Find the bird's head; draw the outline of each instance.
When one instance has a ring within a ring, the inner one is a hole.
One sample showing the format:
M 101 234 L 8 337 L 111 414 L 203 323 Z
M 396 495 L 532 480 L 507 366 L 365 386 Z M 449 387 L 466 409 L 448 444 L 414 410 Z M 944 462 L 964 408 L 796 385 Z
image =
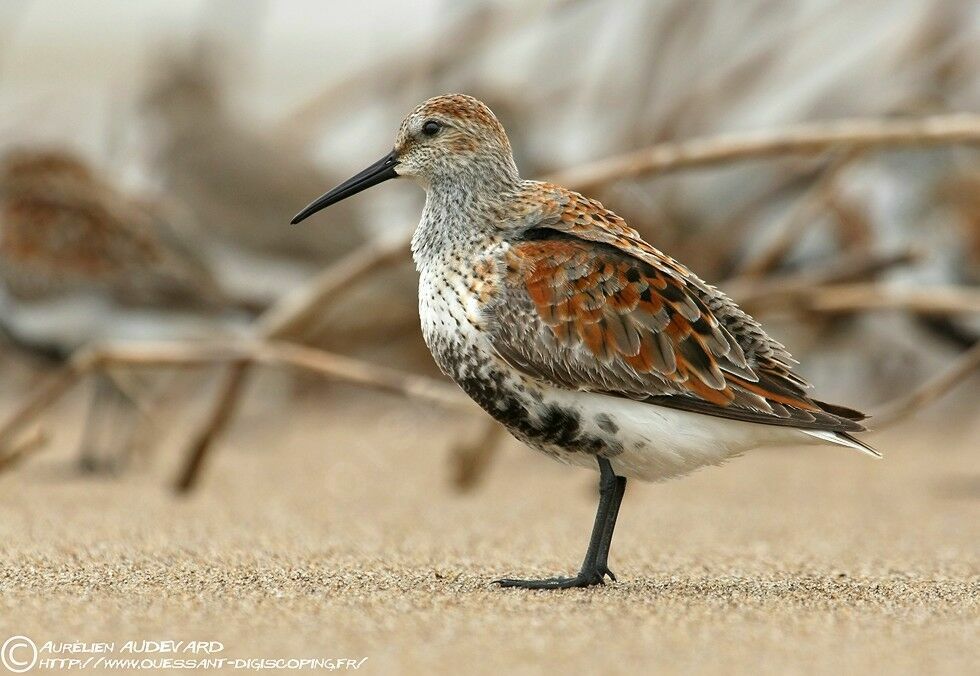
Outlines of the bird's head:
M 509 141 L 502 126 L 488 106 L 473 97 L 460 94 L 450 94 L 432 98 L 424 102 L 404 119 L 397 134 L 393 150 L 379 161 L 320 197 L 298 213 L 291 223 L 297 223 L 320 210 L 386 180 L 399 177 L 410 177 L 428 190 L 433 186 L 454 183 L 464 189 L 498 188 L 515 183 L 519 178 Z

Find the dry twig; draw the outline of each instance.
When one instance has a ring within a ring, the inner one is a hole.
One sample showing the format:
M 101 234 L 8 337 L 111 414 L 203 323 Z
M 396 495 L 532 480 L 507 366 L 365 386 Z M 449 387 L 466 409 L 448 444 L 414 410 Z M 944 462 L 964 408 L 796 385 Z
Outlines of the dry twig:
M 838 313 L 887 310 L 904 310 L 915 314 L 940 315 L 980 313 L 980 289 L 954 286 L 938 286 L 926 288 L 893 287 L 875 283 L 856 283 L 852 284 L 834 284 L 822 286 L 790 288 L 752 299 L 744 304 L 756 311 L 775 310 L 796 313 Z
M 410 374 L 317 349 L 280 341 L 220 342 L 164 342 L 121 344 L 106 344 L 79 351 L 51 380 L 17 410 L 0 429 L 0 448 L 5 447 L 22 429 L 55 403 L 84 376 L 94 370 L 114 366 L 157 366 L 188 367 L 216 363 L 287 365 L 320 374 L 328 378 L 432 402 L 442 406 L 473 412 L 474 404 L 454 387 L 427 377 Z M 4 454 L 0 464 L 17 452 L 16 448 Z
M 43 447 L 47 440 L 47 436 L 41 428 L 37 427 L 12 446 L 11 450 L 0 458 L 0 473 L 10 469 L 30 454 Z
M 389 242 L 370 241 L 340 259 L 323 271 L 311 282 L 287 294 L 264 313 L 257 321 L 256 335 L 267 340 L 278 339 L 301 340 L 312 321 L 346 290 L 351 288 L 377 270 L 406 255 L 407 243 L 402 239 Z M 249 362 L 238 362 L 230 367 L 218 390 L 210 412 L 189 443 L 185 461 L 174 487 L 179 492 L 187 492 L 195 486 L 205 461 L 213 446 L 230 423 L 248 380 L 250 366 Z
M 238 403 L 248 379 L 250 362 L 245 360 L 232 363 L 220 384 L 209 414 L 193 436 L 185 455 L 185 460 L 175 483 L 175 490 L 179 492 L 187 492 L 195 486 L 200 475 L 209 452 L 215 442 L 225 431 L 233 418 Z
M 907 397 L 887 404 L 884 410 L 873 417 L 874 426 L 879 429 L 907 419 L 949 392 L 980 368 L 980 341 L 961 354 L 950 369 L 924 384 Z
M 0 428 L 0 450 L 8 448 L 15 437 L 26 425 L 35 419 L 64 394 L 79 380 L 80 376 L 90 368 L 90 364 L 80 359 L 72 359 L 34 393 L 32 397 L 28 398 Z M 6 451 L 3 457 L 10 455 L 15 449 Z
M 912 119 L 848 119 L 802 124 L 779 129 L 745 133 L 735 133 L 660 144 L 575 167 L 558 173 L 550 180 L 582 190 L 593 189 L 617 180 L 634 178 L 665 172 L 775 156 L 819 154 L 833 148 L 868 149 L 965 143 L 980 143 L 980 114 L 956 113 Z
M 326 268 L 309 283 L 287 294 L 259 318 L 256 332 L 260 337 L 297 340 L 303 336 L 315 314 L 321 313 L 343 294 L 377 271 L 407 256 L 411 232 L 406 230 L 407 234 L 384 241 L 369 241 Z

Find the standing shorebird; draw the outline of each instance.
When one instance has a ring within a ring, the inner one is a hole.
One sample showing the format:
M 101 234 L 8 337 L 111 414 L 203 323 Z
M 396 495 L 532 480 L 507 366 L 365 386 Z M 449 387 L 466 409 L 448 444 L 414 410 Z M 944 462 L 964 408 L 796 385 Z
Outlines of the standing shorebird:
M 830 443 L 881 456 L 850 433 L 863 431 L 861 412 L 809 398 L 807 382 L 794 372 L 791 355 L 728 297 L 652 246 L 615 214 L 594 200 L 553 184 L 520 179 L 506 133 L 488 106 L 466 95 L 446 95 L 427 100 L 402 122 L 392 153 L 311 203 L 293 219 L 293 223 L 378 183 L 397 177 L 412 177 L 426 189 L 426 204 L 411 246 L 420 276 L 419 307 L 425 340 L 440 368 L 518 439 L 562 462 L 599 470 L 600 500 L 588 550 L 578 575 L 537 580 L 500 579 L 500 586 L 539 589 L 582 587 L 616 579 L 606 562 L 627 477 L 651 481 L 680 476 L 707 465 L 718 465 L 753 448 L 781 444 Z

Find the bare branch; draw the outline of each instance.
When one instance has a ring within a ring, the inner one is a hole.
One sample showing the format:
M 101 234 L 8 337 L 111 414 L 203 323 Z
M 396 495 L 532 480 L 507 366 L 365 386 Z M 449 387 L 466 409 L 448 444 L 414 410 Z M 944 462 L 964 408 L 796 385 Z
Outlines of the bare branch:
M 10 469 L 26 457 L 44 446 L 48 439 L 42 428 L 38 426 L 29 433 L 12 445 L 11 450 L 6 454 L 0 457 L 0 473 Z
M 206 423 L 194 435 L 186 453 L 185 460 L 174 488 L 179 492 L 189 492 L 196 484 L 202 470 L 210 449 L 216 439 L 220 437 L 233 419 L 235 409 L 247 381 L 250 361 L 239 361 L 233 363 L 226 373 L 218 389 L 218 394 L 206 419 Z
M 58 401 L 82 377 L 95 369 L 113 366 L 164 366 L 189 367 L 215 363 L 232 362 L 236 365 L 258 363 L 290 366 L 314 372 L 332 379 L 431 402 L 443 406 L 460 410 L 475 411 L 475 405 L 456 388 L 428 377 L 411 374 L 312 348 L 279 341 L 225 342 L 169 342 L 109 343 L 82 350 L 0 427 L 0 448 L 9 447 L 12 439 L 25 427 Z M 0 464 L 18 451 L 15 447 L 0 457 Z
M 614 181 L 689 168 L 710 166 L 736 161 L 787 155 L 814 155 L 835 148 L 870 149 L 964 143 L 971 144 L 980 143 L 980 114 L 957 113 L 913 119 L 848 119 L 802 124 L 781 129 L 729 134 L 659 144 L 568 169 L 552 176 L 549 180 L 581 190 L 592 189 Z
M 879 428 L 888 426 L 904 420 L 918 412 L 949 392 L 980 368 L 980 341 L 971 348 L 961 354 L 952 367 L 932 380 L 928 381 L 907 397 L 887 404 L 883 412 L 873 416 L 874 427 Z
M 29 423 L 35 419 L 76 384 L 83 374 L 91 368 L 92 364 L 88 357 L 80 354 L 78 359 L 73 359 L 60 369 L 25 402 L 15 412 L 0 428 L 0 449 L 8 448 L 15 436 Z
M 967 287 L 947 286 L 904 288 L 872 283 L 840 284 L 806 288 L 793 288 L 746 300 L 743 305 L 755 312 L 764 311 L 779 311 L 795 313 L 839 313 L 886 310 L 904 310 L 918 314 L 933 315 L 980 313 L 980 289 Z
M 343 257 L 325 269 L 310 282 L 287 294 L 266 311 L 258 320 L 256 332 L 260 337 L 269 338 L 299 337 L 304 333 L 315 314 L 320 313 L 346 291 L 351 289 L 359 282 L 381 268 L 407 256 L 412 231 L 406 229 L 406 234 L 388 241 L 369 241 Z
M 256 332 L 260 338 L 300 340 L 316 317 L 348 290 L 377 270 L 407 255 L 412 231 L 406 229 L 406 234 L 392 241 L 369 241 L 332 264 L 308 283 L 287 294 L 266 311 L 256 322 Z M 235 363 L 229 370 L 219 388 L 210 412 L 191 439 L 184 464 L 175 485 L 177 492 L 188 492 L 195 485 L 210 450 L 234 417 L 235 410 L 248 382 L 250 363 Z
M 310 371 L 338 381 L 348 382 L 409 397 L 418 398 L 449 407 L 473 410 L 475 405 L 456 388 L 431 378 L 407 373 L 314 348 L 281 341 L 220 342 L 216 341 L 185 342 L 175 341 L 130 343 L 109 343 L 90 349 L 91 357 L 83 362 L 105 366 L 189 366 L 214 363 L 243 361 L 274 365 L 288 365 Z
M 425 400 L 446 407 L 472 412 L 476 411 L 476 405 L 456 387 L 438 380 L 393 369 L 313 348 L 278 341 L 263 343 L 255 355 L 256 362 L 287 364 L 321 374 L 337 380 L 353 383 L 407 397 Z

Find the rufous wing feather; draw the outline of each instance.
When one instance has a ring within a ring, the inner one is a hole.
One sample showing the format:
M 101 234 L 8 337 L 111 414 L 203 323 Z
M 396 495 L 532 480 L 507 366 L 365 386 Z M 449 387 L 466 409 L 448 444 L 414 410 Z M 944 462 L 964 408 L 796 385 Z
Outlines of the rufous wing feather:
M 793 362 L 783 346 L 767 336 L 758 324 L 724 295 L 642 240 L 623 220 L 594 201 L 547 184 L 537 184 L 548 193 L 555 212 L 536 215 L 507 252 L 506 304 L 497 311 L 513 315 L 499 328 L 516 322 L 524 328 L 524 336 L 510 335 L 502 327 L 494 339 L 499 353 L 516 365 L 565 387 L 610 393 L 697 412 L 749 421 L 836 431 L 861 431 L 857 413 L 817 402 L 806 395 L 807 383 L 791 370 Z M 526 344 L 527 319 L 540 335 L 532 336 L 533 347 Z M 524 321 L 514 315 L 524 311 Z

